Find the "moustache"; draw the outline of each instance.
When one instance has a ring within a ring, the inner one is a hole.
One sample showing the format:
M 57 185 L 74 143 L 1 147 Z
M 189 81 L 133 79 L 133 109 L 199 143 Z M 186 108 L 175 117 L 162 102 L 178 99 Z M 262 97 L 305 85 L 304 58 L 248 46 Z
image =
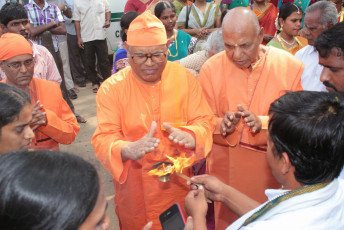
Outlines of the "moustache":
M 328 82 L 329 81 L 324 81 L 323 83 L 325 86 L 333 89 L 337 92 L 338 91 L 335 86 Z

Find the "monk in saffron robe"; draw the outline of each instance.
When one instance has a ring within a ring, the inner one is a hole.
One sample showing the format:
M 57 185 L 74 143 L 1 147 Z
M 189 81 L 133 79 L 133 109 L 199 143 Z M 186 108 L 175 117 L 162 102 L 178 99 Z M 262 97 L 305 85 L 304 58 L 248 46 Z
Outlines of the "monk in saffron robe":
M 270 3 L 266 0 L 254 0 L 254 2 L 247 7 L 254 11 L 258 18 L 260 27 L 264 27 L 264 37 L 263 42 L 262 44 L 266 45 L 274 36 L 276 32 L 275 20 L 276 20 L 278 12 L 278 9 L 271 3 Z
M 74 140 L 80 129 L 75 116 L 63 98 L 59 85 L 55 82 L 34 78 L 33 77 L 35 61 L 34 62 L 32 46 L 21 34 L 7 33 L 0 37 L 0 67 L 7 77 L 2 82 L 15 86 L 23 90 L 30 95 L 33 103 L 32 116 L 31 124 L 35 134 L 31 147 L 35 149 L 59 149 L 59 143 L 64 144 L 71 144 Z
M 304 68 L 303 63 L 289 54 L 272 47 L 267 47 L 260 45 L 263 38 L 264 30 L 260 28 L 256 15 L 250 10 L 246 8 L 237 8 L 228 12 L 222 25 L 225 47 L 225 51 L 213 56 L 205 63 L 200 72 L 199 80 L 209 103 L 217 119 L 215 132 L 213 149 L 207 158 L 207 167 L 208 173 L 215 176 L 227 184 L 260 202 L 265 200 L 264 190 L 268 188 L 280 188 L 278 182 L 274 179 L 266 159 L 266 148 L 267 142 L 266 135 L 268 120 L 268 112 L 270 103 L 287 91 L 302 90 L 300 78 Z M 238 217 L 226 207 L 220 203 L 215 202 L 215 221 L 216 229 L 224 229 Z M 234 19 L 238 23 L 231 23 Z
M 102 84 L 97 94 L 97 114 L 98 126 L 92 138 L 92 145 L 94 146 L 97 158 L 112 175 L 114 179 L 116 212 L 119 220 L 120 228 L 126 230 L 141 229 L 149 221 L 153 221 L 152 229 L 161 229 L 159 215 L 174 203 L 178 202 L 182 203 L 189 189 L 184 179 L 172 174 L 169 182 L 165 183 L 158 181 L 158 177 L 147 174 L 157 162 L 170 161 L 166 156 L 179 157 L 184 151 L 187 156 L 195 155 L 195 159 L 200 159 L 205 157 L 211 149 L 212 143 L 212 133 L 215 127 L 215 118 L 202 92 L 202 88 L 192 74 L 179 64 L 167 61 L 168 44 L 165 28 L 161 21 L 149 12 L 145 12 L 139 16 L 131 23 L 127 33 L 126 49 L 128 50 L 128 61 L 130 66 L 113 75 Z M 189 166 L 182 172 L 188 176 L 192 176 L 192 170 Z

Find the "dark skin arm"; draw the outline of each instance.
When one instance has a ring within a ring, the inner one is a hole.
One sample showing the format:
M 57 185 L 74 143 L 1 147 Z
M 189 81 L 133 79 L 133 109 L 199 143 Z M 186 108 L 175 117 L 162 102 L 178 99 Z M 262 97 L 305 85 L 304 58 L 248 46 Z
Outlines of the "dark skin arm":
M 58 23 L 56 21 L 52 21 L 47 24 L 35 27 L 31 24 L 30 23 L 30 28 L 31 36 L 34 37 L 38 36 L 39 35 L 48 30 L 53 34 L 58 35 L 64 35 L 66 34 L 66 30 L 64 22 Z

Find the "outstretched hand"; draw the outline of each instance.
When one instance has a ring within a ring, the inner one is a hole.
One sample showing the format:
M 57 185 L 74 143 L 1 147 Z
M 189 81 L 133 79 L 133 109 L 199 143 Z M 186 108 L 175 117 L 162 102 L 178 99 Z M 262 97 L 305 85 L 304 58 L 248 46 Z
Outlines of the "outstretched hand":
M 244 109 L 242 105 L 238 105 L 238 113 L 239 111 L 243 119 L 247 126 L 251 129 L 252 133 L 255 133 L 260 132 L 261 128 L 262 128 L 262 124 L 260 119 L 254 114 L 248 110 Z
M 171 125 L 165 122 L 164 121 L 163 126 L 170 135 L 169 134 L 169 139 L 175 143 L 185 147 L 188 148 L 192 149 L 196 147 L 195 139 L 191 134 L 185 131 L 183 131 L 177 128 L 172 127 Z
M 151 125 L 150 129 L 146 135 L 142 138 L 137 141 L 128 143 L 122 147 L 121 153 L 122 155 L 122 159 L 125 160 L 130 159 L 134 160 L 138 160 L 142 158 L 145 154 L 152 152 L 158 147 L 160 141 L 158 138 L 154 138 L 154 135 L 156 131 L 157 127 L 157 124 L 154 120 Z
M 234 131 L 236 126 L 240 120 L 241 118 L 241 113 L 237 112 L 233 112 L 227 111 L 221 123 L 221 131 L 220 129 L 222 136 L 226 136 Z

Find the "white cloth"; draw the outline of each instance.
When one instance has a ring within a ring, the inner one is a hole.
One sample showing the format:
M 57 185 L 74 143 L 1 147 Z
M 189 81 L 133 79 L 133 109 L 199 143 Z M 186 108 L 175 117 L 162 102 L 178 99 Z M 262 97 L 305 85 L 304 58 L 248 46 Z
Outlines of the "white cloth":
M 71 35 L 76 35 L 76 32 L 74 22 L 71 17 L 71 19 L 70 19 L 64 16 L 66 28 L 67 33 Z M 66 0 L 67 3 L 69 8 L 71 8 L 72 13 L 74 10 L 74 0 Z
M 81 33 L 81 37 L 83 42 L 87 42 L 97 40 L 104 40 L 106 37 L 106 33 L 103 27 L 105 23 L 105 12 L 111 12 L 109 5 L 107 0 L 79 0 L 74 2 L 73 21 L 80 21 Z
M 242 230 L 276 230 L 295 230 L 302 229 L 323 230 L 327 229 L 336 230 L 344 230 L 344 180 L 340 179 L 336 179 L 325 187 L 315 191 L 296 196 L 282 202 L 270 210 L 253 222 L 244 227 L 240 228 Z M 237 230 L 245 221 L 248 218 L 265 204 L 265 203 L 244 215 L 227 228 L 227 230 Z M 282 195 L 287 191 L 283 190 L 266 190 L 266 194 L 270 200 Z M 273 197 L 269 196 L 273 191 Z
M 206 6 L 204 12 L 203 12 L 197 7 L 193 4 L 188 7 L 189 12 L 190 11 L 189 15 L 188 28 L 191 29 L 195 29 L 205 27 L 210 28 L 214 28 L 216 25 L 216 18 L 221 15 L 221 13 L 218 7 L 213 3 L 206 3 Z M 186 24 L 187 7 L 183 7 L 183 8 L 178 17 L 177 22 L 178 25 L 181 26 Z M 210 6 L 209 12 L 207 15 L 208 9 Z M 192 7 L 192 9 L 189 8 Z
M 68 49 L 67 40 L 59 41 L 60 53 L 63 66 L 64 75 L 65 83 L 67 90 L 74 88 L 74 84 L 71 73 L 69 60 L 69 56 Z M 64 34 L 63 36 L 65 36 Z
M 326 91 L 326 87 L 324 86 L 320 80 L 321 73 L 324 67 L 319 64 L 319 55 L 318 53 L 313 46 L 307 45 L 307 46 L 298 51 L 295 55 L 295 56 L 305 64 L 305 68 L 301 78 L 301 83 L 304 90 L 313 91 Z

